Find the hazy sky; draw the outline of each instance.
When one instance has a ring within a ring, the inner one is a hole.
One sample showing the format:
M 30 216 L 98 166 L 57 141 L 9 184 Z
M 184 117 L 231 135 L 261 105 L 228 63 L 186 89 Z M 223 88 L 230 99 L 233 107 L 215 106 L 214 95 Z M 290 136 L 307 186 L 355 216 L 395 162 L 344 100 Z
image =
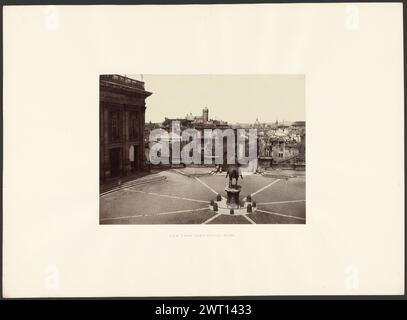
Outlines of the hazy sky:
M 258 116 L 260 122 L 289 121 L 305 120 L 305 75 L 144 75 L 143 79 L 147 91 L 154 93 L 146 99 L 146 121 L 161 122 L 167 117 L 172 118 L 183 117 L 190 112 L 194 115 L 201 115 L 203 107 L 209 107 L 209 118 L 227 121 L 231 123 L 239 122 L 252 123 Z

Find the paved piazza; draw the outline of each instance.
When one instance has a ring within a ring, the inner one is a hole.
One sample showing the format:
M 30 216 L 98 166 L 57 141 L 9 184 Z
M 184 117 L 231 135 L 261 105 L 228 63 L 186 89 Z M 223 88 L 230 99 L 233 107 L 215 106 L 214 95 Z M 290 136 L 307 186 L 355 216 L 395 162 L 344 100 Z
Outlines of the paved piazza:
M 225 188 L 228 183 L 224 173 L 215 175 L 205 174 L 190 174 L 187 169 L 172 169 L 153 174 L 154 177 L 166 177 L 159 181 L 141 184 L 128 184 L 112 192 L 101 194 L 100 199 L 100 224 L 107 224 L 305 224 L 305 175 L 291 175 L 288 179 L 284 174 L 271 176 L 256 175 L 246 175 L 239 183 L 242 187 L 240 195 L 241 200 L 250 194 L 257 205 L 257 212 L 238 215 L 232 215 L 212 211 L 209 203 L 219 193 L 226 198 Z

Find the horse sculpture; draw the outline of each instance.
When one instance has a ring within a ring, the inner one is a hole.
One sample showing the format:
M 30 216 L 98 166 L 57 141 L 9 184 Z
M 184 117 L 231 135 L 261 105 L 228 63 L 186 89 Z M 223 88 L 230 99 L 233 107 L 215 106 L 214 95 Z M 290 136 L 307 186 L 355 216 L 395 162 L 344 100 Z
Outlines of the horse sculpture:
M 239 165 L 229 165 L 227 170 L 226 177 L 226 178 L 229 177 L 229 185 L 230 189 L 233 185 L 232 183 L 232 179 L 235 179 L 236 182 L 234 186 L 238 186 L 237 185 L 239 177 L 240 176 L 242 180 L 243 178 L 240 168 L 237 166 Z

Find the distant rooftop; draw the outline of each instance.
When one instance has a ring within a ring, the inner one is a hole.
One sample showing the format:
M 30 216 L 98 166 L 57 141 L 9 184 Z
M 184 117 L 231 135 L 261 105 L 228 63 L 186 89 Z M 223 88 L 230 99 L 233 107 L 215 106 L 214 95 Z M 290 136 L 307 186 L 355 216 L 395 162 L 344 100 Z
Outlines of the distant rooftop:
M 301 126 L 305 126 L 305 121 L 297 121 L 293 123 L 292 126 L 295 126 L 300 127 Z

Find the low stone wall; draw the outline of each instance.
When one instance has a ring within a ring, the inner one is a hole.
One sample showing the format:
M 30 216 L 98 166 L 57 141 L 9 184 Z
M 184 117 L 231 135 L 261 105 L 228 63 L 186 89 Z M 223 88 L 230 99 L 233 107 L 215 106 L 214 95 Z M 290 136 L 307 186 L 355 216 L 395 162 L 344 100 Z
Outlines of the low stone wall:
M 166 181 L 166 177 L 152 174 L 147 176 L 132 180 L 122 183 L 120 182 L 119 184 L 110 186 L 101 186 L 100 191 L 100 196 L 101 196 L 127 188 L 146 184 L 149 184 Z

